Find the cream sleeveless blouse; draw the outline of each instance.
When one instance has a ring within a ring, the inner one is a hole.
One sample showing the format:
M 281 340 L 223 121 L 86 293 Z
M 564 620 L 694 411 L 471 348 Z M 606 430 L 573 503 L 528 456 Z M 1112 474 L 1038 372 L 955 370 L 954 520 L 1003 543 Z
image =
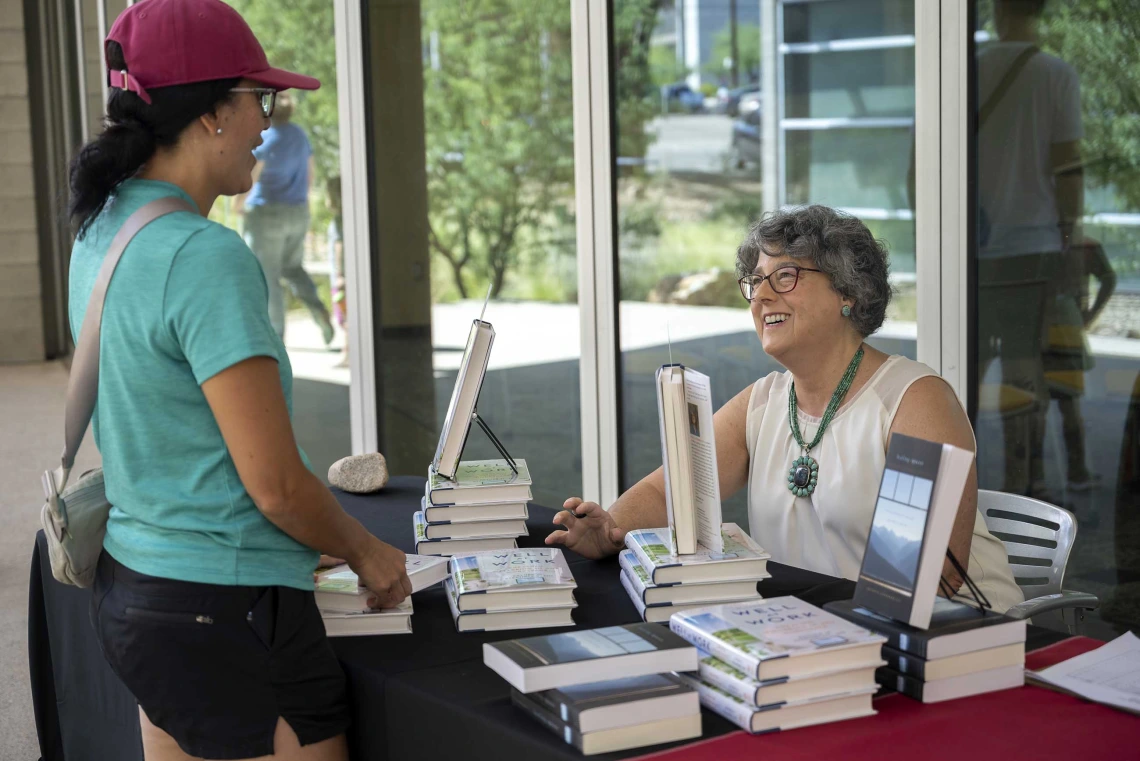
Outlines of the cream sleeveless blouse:
M 858 577 L 875 506 L 889 433 L 903 396 L 917 379 L 938 375 L 924 364 L 896 355 L 889 358 L 863 387 L 844 403 L 811 453 L 819 464 L 819 480 L 813 495 L 797 498 L 787 487 L 788 469 L 801 452 L 790 431 L 788 420 L 788 397 L 791 373 L 772 373 L 754 383 L 747 412 L 747 440 L 750 462 L 748 489 L 748 505 L 751 536 L 780 563 L 853 580 Z M 975 517 L 968 572 L 999 612 L 1024 599 L 1013 578 L 1004 545 L 989 532 L 979 511 Z M 813 439 L 821 419 L 799 412 L 799 426 L 806 442 Z

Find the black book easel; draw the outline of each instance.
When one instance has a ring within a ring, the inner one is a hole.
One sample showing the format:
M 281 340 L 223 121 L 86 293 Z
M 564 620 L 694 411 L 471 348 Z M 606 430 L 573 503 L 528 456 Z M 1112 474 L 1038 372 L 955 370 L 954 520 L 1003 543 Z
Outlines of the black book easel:
M 472 412 L 472 419 L 481 429 L 510 467 L 514 475 L 518 477 L 518 469 L 515 461 L 508 452 L 501 440 L 497 437 L 483 418 L 479 416 L 477 410 Z M 462 461 L 462 449 L 459 456 Z
M 973 600 L 977 609 L 983 614 L 989 611 L 992 607 L 988 599 L 972 579 L 952 552 L 947 548 L 946 555 L 955 570 L 959 573 Z M 939 577 L 939 587 L 947 599 L 953 599 L 955 594 L 943 575 Z

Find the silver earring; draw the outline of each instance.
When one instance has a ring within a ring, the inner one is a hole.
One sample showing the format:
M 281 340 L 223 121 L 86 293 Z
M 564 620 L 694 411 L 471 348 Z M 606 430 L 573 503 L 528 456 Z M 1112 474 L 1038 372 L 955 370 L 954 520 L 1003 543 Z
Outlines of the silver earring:
M 841 314 L 846 318 L 851 316 L 851 307 L 848 305 L 844 305 L 841 310 Z
M 222 128 L 217 128 L 216 130 L 216 134 L 222 134 Z

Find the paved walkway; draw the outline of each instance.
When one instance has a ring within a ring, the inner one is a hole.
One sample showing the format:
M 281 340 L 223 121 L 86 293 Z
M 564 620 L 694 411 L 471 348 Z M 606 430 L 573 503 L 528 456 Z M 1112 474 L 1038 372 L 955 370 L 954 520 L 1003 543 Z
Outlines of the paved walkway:
M 27 605 L 28 575 L 34 537 L 39 527 L 39 515 L 43 499 L 38 475 L 58 459 L 63 443 L 63 404 L 66 394 L 67 372 L 60 362 L 0 366 L 0 513 L 3 517 L 3 530 L 0 534 L 0 682 L 5 686 L 0 692 L 0 758 L 15 761 L 32 761 L 40 757 L 31 701 L 27 640 Z M 99 456 L 89 433 L 77 459 L 76 468 L 80 471 L 99 465 Z

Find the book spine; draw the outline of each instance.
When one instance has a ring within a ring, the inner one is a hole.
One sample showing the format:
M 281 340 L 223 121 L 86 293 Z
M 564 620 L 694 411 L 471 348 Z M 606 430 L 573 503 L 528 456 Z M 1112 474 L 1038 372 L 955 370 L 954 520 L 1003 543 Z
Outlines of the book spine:
M 925 680 L 925 668 L 926 660 L 904 652 L 883 648 L 882 655 L 888 666 L 904 675 L 910 676 L 921 680 Z
M 641 617 L 645 621 L 645 613 L 646 607 L 640 596 L 637 592 L 631 580 L 625 571 L 621 571 L 619 575 L 621 583 Z
M 749 675 L 758 678 L 760 661 L 754 657 L 743 654 L 682 618 L 671 617 L 669 624 L 671 630 L 691 644 Z
M 571 727 L 557 719 L 555 715 L 547 712 L 541 704 L 520 693 L 512 688 L 512 701 L 514 705 L 524 711 L 568 744 L 576 745 L 580 750 L 580 735 L 574 732 Z
M 878 668 L 875 673 L 875 679 L 878 684 L 919 701 L 923 700 L 924 681 L 898 673 L 886 668 Z
M 758 691 L 755 686 L 741 681 L 719 669 L 702 661 L 699 665 L 699 675 L 701 680 L 719 688 L 725 692 L 746 702 L 755 705 L 758 701 Z
M 632 541 L 632 549 L 637 558 L 639 563 L 649 576 L 653 583 L 658 583 L 655 577 L 656 567 L 638 541 Z
M 635 570 L 627 561 L 627 557 L 621 556 L 619 559 L 619 564 L 622 568 L 622 572 L 629 581 L 630 593 L 635 595 L 641 600 L 643 604 L 648 604 L 646 598 L 646 588 L 642 583 Z
M 739 702 L 704 683 L 697 683 L 700 704 L 748 732 L 752 732 L 752 718 L 755 712 L 750 706 Z

